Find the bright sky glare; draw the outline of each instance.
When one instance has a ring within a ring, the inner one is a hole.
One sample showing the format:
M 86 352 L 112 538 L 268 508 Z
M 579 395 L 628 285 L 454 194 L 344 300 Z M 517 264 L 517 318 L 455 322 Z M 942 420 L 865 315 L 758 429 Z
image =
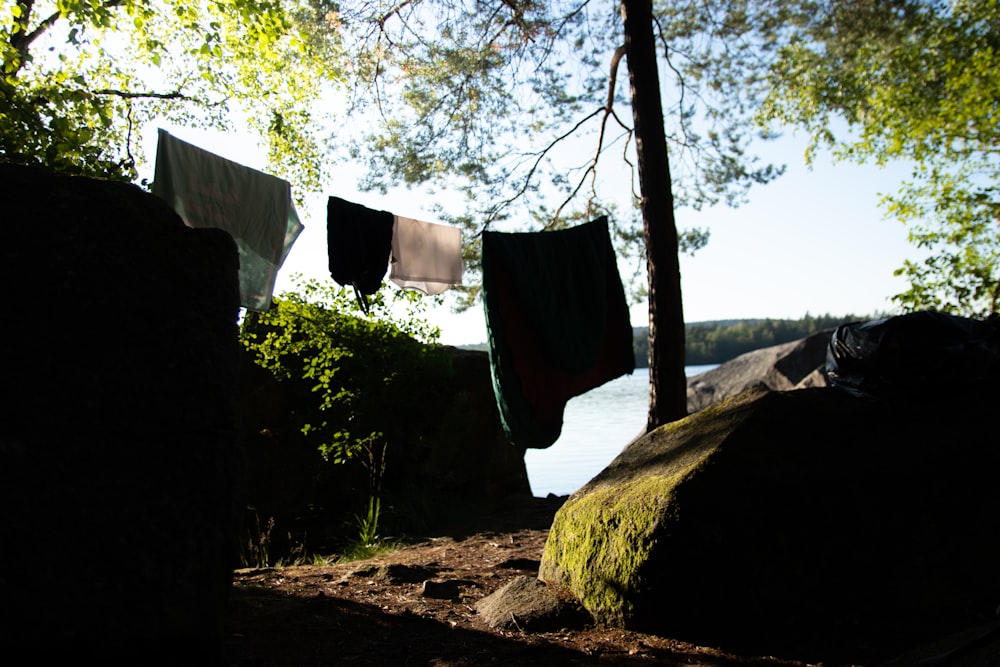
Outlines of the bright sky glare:
M 892 274 L 908 258 L 918 258 L 919 252 L 907 242 L 907 229 L 898 222 L 884 219 L 878 204 L 880 195 L 894 192 L 910 172 L 904 165 L 884 169 L 833 162 L 827 154 L 820 154 L 811 170 L 804 165 L 805 138 L 790 135 L 755 148 L 763 158 L 788 165 L 786 173 L 772 184 L 751 190 L 749 203 L 733 210 L 723 205 L 698 212 L 683 208 L 677 212 L 679 227 L 707 227 L 712 234 L 708 245 L 693 257 L 682 256 L 681 264 L 685 322 L 750 318 L 800 318 L 806 314 L 870 315 L 891 310 L 890 297 L 905 288 L 905 282 Z M 278 276 L 276 294 L 294 288 L 293 274 L 328 281 L 325 208 L 327 196 L 335 195 L 374 208 L 432 222 L 437 221 L 426 212 L 433 201 L 419 191 L 394 193 L 388 197 L 356 190 L 355 175 L 341 173 L 323 193 L 305 193 L 306 205 L 298 211 L 305 227 Z M 227 158 L 266 172 L 263 153 L 254 149 L 253 143 L 236 137 L 164 125 L 173 135 Z M 486 342 L 484 315 L 480 306 L 457 316 L 445 305 L 430 310 L 430 320 L 441 328 L 443 343 L 456 345 Z M 140 173 L 151 180 L 157 129 L 151 126 L 144 147 L 149 163 Z M 632 308 L 633 327 L 648 324 L 645 303 Z

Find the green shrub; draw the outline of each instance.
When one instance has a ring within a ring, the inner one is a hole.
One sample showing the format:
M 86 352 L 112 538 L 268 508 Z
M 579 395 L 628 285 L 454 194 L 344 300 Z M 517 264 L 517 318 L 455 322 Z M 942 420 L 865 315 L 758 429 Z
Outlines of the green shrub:
M 279 295 L 269 311 L 248 313 L 240 329 L 244 350 L 263 379 L 279 386 L 283 410 L 274 423 L 252 422 L 250 436 L 262 429 L 281 433 L 265 443 L 270 459 L 260 459 L 260 451 L 250 447 L 251 501 L 275 517 L 284 533 L 287 522 L 318 522 L 341 545 L 373 543 L 380 540 L 399 512 L 413 509 L 393 502 L 392 494 L 400 485 L 384 482 L 401 477 L 427 444 L 423 438 L 441 428 L 442 415 L 426 408 L 435 404 L 434 387 L 446 386 L 444 379 L 452 370 L 436 343 L 439 332 L 422 317 L 426 297 L 394 289 L 384 289 L 371 298 L 368 313 L 363 313 L 352 291 L 336 287 L 332 282 L 302 281 L 300 277 L 296 291 Z M 310 530 L 311 542 L 319 548 L 324 540 L 318 530 Z M 267 488 L 270 498 L 259 497 L 261 488 Z

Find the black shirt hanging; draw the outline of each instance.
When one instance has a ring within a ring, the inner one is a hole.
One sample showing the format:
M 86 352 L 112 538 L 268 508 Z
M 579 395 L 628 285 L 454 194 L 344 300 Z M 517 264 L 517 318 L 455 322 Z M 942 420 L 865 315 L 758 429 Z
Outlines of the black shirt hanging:
M 380 288 L 389 265 L 394 215 L 385 211 L 378 211 L 335 197 L 328 198 L 327 236 L 328 240 L 329 270 L 334 281 L 343 286 L 352 285 L 364 313 L 368 311 L 367 295 L 375 294 Z

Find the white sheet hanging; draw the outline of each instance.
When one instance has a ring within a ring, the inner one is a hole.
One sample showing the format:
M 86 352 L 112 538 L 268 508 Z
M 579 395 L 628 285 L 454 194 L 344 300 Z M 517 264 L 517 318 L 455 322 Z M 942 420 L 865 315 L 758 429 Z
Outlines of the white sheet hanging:
M 241 305 L 253 310 L 264 311 L 270 308 L 277 272 L 303 228 L 293 204 L 288 182 L 221 157 L 175 138 L 160 128 L 158 138 L 153 193 L 167 201 L 190 228 L 221 228 L 234 236 L 239 252 Z
M 454 285 L 461 285 L 464 267 L 462 257 L 462 237 L 460 228 L 395 216 L 392 239 L 392 260 L 389 279 L 401 288 L 416 290 L 428 295 L 440 294 Z

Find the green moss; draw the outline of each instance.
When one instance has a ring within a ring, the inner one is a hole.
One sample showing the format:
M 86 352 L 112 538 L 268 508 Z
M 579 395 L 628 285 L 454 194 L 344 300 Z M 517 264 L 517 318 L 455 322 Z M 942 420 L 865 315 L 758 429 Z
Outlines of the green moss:
M 643 587 L 642 568 L 655 544 L 656 529 L 670 512 L 672 492 L 681 478 L 676 476 L 651 476 L 623 485 L 603 488 L 571 501 L 557 512 L 544 552 L 539 577 L 567 587 L 598 620 L 622 626 L 631 615 L 633 595 Z
M 667 525 L 679 514 L 678 492 L 682 484 L 695 478 L 699 470 L 711 464 L 714 454 L 738 424 L 746 420 L 752 405 L 764 392 L 750 391 L 689 417 L 661 427 L 624 450 L 612 464 L 568 500 L 556 515 L 544 550 L 539 577 L 566 586 L 599 621 L 625 627 L 633 616 L 635 601 L 648 589 L 650 582 L 644 580 L 652 553 L 669 529 Z

